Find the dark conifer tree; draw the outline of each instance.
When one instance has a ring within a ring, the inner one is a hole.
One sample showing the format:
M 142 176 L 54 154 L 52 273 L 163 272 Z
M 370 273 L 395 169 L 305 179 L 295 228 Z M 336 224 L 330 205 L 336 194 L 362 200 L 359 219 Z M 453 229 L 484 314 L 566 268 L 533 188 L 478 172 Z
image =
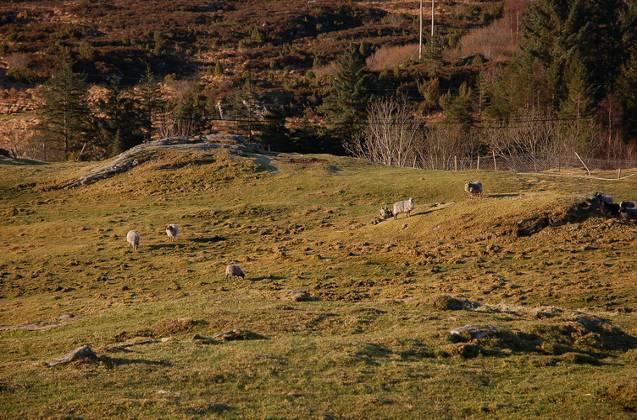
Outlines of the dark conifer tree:
M 138 97 L 136 98 L 138 103 L 140 123 L 144 134 L 144 141 L 151 141 L 153 134 L 153 116 L 157 111 L 161 109 L 163 103 L 160 89 L 149 66 L 144 76 L 140 83 Z
M 341 55 L 337 62 L 338 66 L 337 74 L 333 76 L 331 90 L 320 110 L 325 117 L 329 127 L 339 132 L 346 141 L 351 137 L 359 124 L 365 119 L 367 103 L 369 98 L 368 85 L 369 78 L 364 59 L 356 49 Z
M 83 147 L 94 140 L 90 122 L 90 113 L 87 103 L 87 85 L 84 76 L 74 73 L 70 62 L 65 61 L 46 83 L 46 88 L 43 95 L 44 105 L 39 114 L 40 122 L 38 126 L 38 132 L 48 146 L 50 151 L 60 151 L 66 160 L 73 154 L 79 153 Z

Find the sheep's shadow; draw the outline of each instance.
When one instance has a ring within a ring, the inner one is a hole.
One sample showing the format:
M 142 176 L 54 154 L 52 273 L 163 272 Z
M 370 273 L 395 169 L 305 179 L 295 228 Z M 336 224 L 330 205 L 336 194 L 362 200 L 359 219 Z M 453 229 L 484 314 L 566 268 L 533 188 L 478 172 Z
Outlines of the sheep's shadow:
M 255 158 L 255 162 L 257 165 L 257 170 L 260 172 L 269 172 L 274 173 L 278 172 L 278 168 L 271 164 L 272 160 L 272 159 L 264 155 L 256 155 Z
M 514 198 L 519 197 L 523 194 L 517 193 L 492 193 L 490 194 L 483 194 L 482 198 Z
M 207 237 L 200 237 L 190 238 L 191 242 L 205 244 L 219 242 L 224 241 L 227 239 L 225 237 L 217 235 L 213 236 Z
M 357 362 L 362 362 L 368 365 L 380 365 L 378 359 L 385 359 L 391 356 L 392 352 L 389 348 L 381 344 L 369 343 L 364 345 L 361 349 L 354 354 L 353 359 Z
M 19 166 L 43 165 L 46 165 L 46 162 L 35 160 L 19 158 L 14 159 L 9 157 L 7 157 L 0 155 L 0 165 Z
M 110 367 L 124 366 L 129 365 L 143 365 L 147 366 L 168 367 L 172 367 L 172 363 L 168 361 L 162 360 L 136 359 L 119 358 L 109 357 L 103 357 L 102 359 L 105 364 Z
M 331 175 L 335 175 L 341 172 L 341 168 L 336 165 L 332 164 L 331 164 L 326 167 L 326 172 Z
M 204 415 L 221 414 L 232 410 L 234 408 L 226 404 L 220 403 L 215 403 L 202 407 L 194 407 L 186 409 L 186 413 L 189 415 Z
M 448 203 L 450 204 L 446 204 L 421 210 L 417 212 L 412 212 L 411 217 L 425 215 L 439 211 L 446 209 L 452 205 L 454 203 Z M 395 220 L 409 219 L 409 217 L 405 217 L 405 216 L 402 217 L 399 215 L 398 219 Z
M 251 281 L 273 281 L 284 280 L 285 278 L 284 276 L 274 275 L 270 274 L 270 275 L 259 276 L 250 278 Z
M 151 251 L 153 250 L 168 249 L 166 248 L 173 249 L 183 248 L 185 244 L 173 243 L 162 243 L 160 244 L 151 244 L 147 246 Z

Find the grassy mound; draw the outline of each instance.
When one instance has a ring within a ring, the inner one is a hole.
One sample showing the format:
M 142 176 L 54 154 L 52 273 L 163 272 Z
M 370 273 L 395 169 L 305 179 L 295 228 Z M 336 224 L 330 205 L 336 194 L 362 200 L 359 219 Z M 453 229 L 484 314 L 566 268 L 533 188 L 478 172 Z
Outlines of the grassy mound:
M 236 154 L 218 151 L 164 151 L 124 173 L 92 184 L 62 191 L 45 188 L 91 171 L 96 164 L 0 165 L 0 214 L 4 215 L 0 238 L 0 348 L 9 349 L 0 355 L 0 404 L 8 416 L 183 416 L 217 414 L 240 417 L 267 416 L 305 417 L 324 416 L 378 417 L 415 416 L 425 411 L 434 416 L 597 416 L 622 417 L 630 404 L 630 384 L 612 379 L 630 377 L 637 330 L 636 226 L 595 216 L 546 227 L 526 238 L 515 234 L 520 221 L 563 212 L 595 191 L 633 200 L 637 180 L 608 184 L 588 180 L 494 173 L 431 172 L 381 167 L 350 159 L 322 156 Z M 123 348 L 111 364 L 71 364 L 44 369 L 41 362 L 57 358 L 85 343 L 96 349 Z M 380 207 L 411 196 L 417 203 L 412 216 L 372 223 Z M 493 326 L 500 334 L 454 343 L 448 341 L 449 330 L 469 324 Z M 234 331 L 258 333 L 264 340 L 230 340 L 221 345 L 201 345 L 203 338 Z M 482 199 L 467 198 L 463 190 L 465 180 L 481 178 L 486 192 Z M 246 279 L 224 280 L 224 267 L 236 261 L 246 273 Z M 141 232 L 141 248 L 133 253 L 124 239 L 131 228 Z M 179 224 L 181 235 L 170 243 L 164 232 L 167 223 Z M 586 325 L 569 316 L 576 311 L 593 315 Z M 296 291 L 305 291 L 312 299 L 290 299 Z M 123 344 L 141 335 L 148 338 L 130 347 Z

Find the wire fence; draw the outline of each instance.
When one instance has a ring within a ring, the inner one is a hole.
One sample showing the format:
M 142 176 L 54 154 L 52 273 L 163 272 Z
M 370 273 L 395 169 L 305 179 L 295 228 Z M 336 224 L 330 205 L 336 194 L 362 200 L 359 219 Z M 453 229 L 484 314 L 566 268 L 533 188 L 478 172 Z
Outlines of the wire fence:
M 574 153 L 552 156 L 512 155 L 503 156 L 494 154 L 471 157 L 463 157 L 453 156 L 442 158 L 432 158 L 424 161 L 421 166 L 425 169 L 451 171 L 498 171 L 531 172 L 559 171 L 579 168 L 592 171 L 616 171 L 637 168 L 637 160 L 631 160 L 616 158 L 580 158 Z
M 591 171 L 614 171 L 637 168 L 637 159 L 579 157 L 574 151 L 560 154 L 543 155 L 515 154 L 499 155 L 495 153 L 470 156 L 433 156 L 421 159 L 414 166 L 422 169 L 452 171 L 496 171 L 535 172 L 558 171 L 577 168 L 585 169 Z M 163 119 L 156 130 L 156 134 L 165 137 L 189 137 L 202 128 L 206 132 L 225 132 L 243 135 L 249 138 L 272 121 L 266 119 L 208 116 L 196 120 L 190 119 Z M 46 161 L 62 160 L 64 156 L 63 150 L 53 144 L 38 141 L 33 138 L 21 142 L 19 148 L 7 147 L 21 157 Z M 262 145 L 264 151 L 269 151 L 268 145 Z M 0 147 L 7 146 L 0 142 Z

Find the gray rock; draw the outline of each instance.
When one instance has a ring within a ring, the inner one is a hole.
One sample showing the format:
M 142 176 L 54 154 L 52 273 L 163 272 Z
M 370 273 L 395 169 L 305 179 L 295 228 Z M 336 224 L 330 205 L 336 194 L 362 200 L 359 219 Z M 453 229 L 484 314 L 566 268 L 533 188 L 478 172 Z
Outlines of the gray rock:
M 480 339 L 487 338 L 493 336 L 497 334 L 499 330 L 495 326 L 489 325 L 467 325 L 453 329 L 449 332 L 451 341 L 468 341 L 472 339 Z
M 83 361 L 94 362 L 98 361 L 98 357 L 96 353 L 92 350 L 90 346 L 84 345 L 74 350 L 67 354 L 62 358 L 53 360 L 47 363 L 49 367 L 51 367 L 63 364 L 67 364 L 76 361 Z
M 321 300 L 317 297 L 312 295 L 308 292 L 304 290 L 292 290 L 288 291 L 288 298 L 291 300 L 298 302 L 305 302 L 316 301 Z
M 245 340 L 264 339 L 265 337 L 257 333 L 246 330 L 234 329 L 229 331 L 217 334 L 212 338 L 219 340 L 226 341 Z

